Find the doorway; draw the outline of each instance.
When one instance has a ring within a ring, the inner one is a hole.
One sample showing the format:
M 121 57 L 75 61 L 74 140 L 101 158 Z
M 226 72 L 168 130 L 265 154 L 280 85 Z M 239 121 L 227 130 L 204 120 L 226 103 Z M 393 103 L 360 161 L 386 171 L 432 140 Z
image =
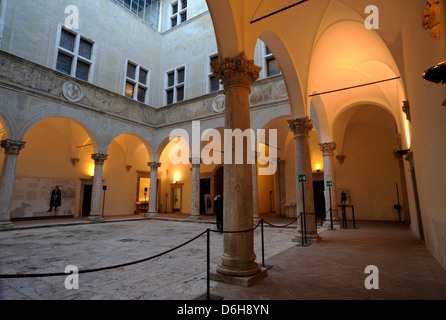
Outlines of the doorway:
M 324 194 L 324 181 L 313 181 L 314 206 L 316 217 L 316 219 L 325 219 L 326 215 L 325 195 Z
M 88 217 L 90 213 L 91 208 L 92 190 L 92 185 L 86 184 L 84 184 L 83 187 L 83 192 L 82 211 L 82 217 Z
M 182 188 L 183 184 L 178 183 L 175 183 L 171 184 L 171 203 L 172 213 L 182 213 Z
M 206 214 L 206 204 L 205 195 L 211 193 L 211 180 L 209 179 L 200 179 L 200 214 Z

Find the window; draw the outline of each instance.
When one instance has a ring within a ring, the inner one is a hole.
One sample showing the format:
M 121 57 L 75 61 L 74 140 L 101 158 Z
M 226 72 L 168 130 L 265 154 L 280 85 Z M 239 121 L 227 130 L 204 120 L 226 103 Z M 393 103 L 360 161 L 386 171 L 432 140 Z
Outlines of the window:
M 281 74 L 281 71 L 278 62 L 270 50 L 266 45 L 265 48 L 265 60 L 267 77 L 270 77 Z
M 160 0 L 114 0 L 121 4 L 128 10 L 132 12 L 145 21 L 154 28 L 158 29 L 159 20 L 161 4 L 160 6 Z
M 65 29 L 62 27 L 60 31 L 60 36 L 57 49 L 56 70 L 63 73 L 77 78 L 84 81 L 89 81 L 90 79 L 91 67 L 93 63 L 93 43 L 79 34 Z
M 173 3 L 171 6 L 171 26 L 172 28 L 176 26 L 180 23 L 187 21 L 187 4 L 188 6 L 187 0 L 181 0 L 181 1 Z
M 172 104 L 175 102 L 182 102 L 185 98 L 185 67 L 181 67 L 174 70 L 170 71 L 166 73 L 166 105 Z
M 219 79 L 213 75 L 213 69 L 211 65 L 209 63 L 208 90 L 208 92 L 215 92 L 223 89 L 223 87 L 221 84 Z M 209 62 L 215 62 L 219 61 L 218 60 L 218 55 L 214 55 L 209 58 Z
M 148 77 L 149 73 L 148 69 L 142 67 L 136 64 L 129 61 L 127 64 L 126 77 L 124 93 L 125 96 L 131 99 L 138 101 L 142 103 L 147 103 L 148 81 Z

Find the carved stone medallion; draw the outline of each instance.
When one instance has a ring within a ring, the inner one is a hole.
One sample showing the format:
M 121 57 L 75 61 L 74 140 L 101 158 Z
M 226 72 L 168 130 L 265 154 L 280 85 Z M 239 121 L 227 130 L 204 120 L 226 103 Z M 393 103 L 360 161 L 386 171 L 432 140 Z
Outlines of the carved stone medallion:
M 84 94 L 82 89 L 78 84 L 71 82 L 67 82 L 63 84 L 62 89 L 62 93 L 65 98 L 69 101 L 74 102 L 78 102 L 83 98 Z
M 221 94 L 221 95 L 216 96 L 213 101 L 212 104 L 213 111 L 217 113 L 221 113 L 224 112 L 225 108 L 225 95 Z

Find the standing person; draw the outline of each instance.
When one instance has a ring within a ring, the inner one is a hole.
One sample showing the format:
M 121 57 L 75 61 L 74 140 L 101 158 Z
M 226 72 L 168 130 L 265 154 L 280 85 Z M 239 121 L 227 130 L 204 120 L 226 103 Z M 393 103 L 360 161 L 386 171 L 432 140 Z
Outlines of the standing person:
M 223 231 L 223 196 L 219 195 L 218 195 L 214 198 L 214 202 L 216 211 L 216 220 L 217 228 L 219 231 Z
M 54 190 L 52 190 L 51 194 L 50 203 L 50 207 L 48 211 L 46 212 L 51 212 L 54 206 L 54 211 L 57 212 L 57 207 L 61 206 L 61 192 L 58 186 L 56 186 Z

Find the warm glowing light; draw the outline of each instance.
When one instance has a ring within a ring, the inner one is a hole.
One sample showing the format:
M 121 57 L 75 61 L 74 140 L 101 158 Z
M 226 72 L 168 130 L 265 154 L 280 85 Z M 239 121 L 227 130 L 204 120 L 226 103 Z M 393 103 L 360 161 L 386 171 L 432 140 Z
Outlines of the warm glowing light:
M 404 125 L 405 133 L 406 137 L 407 149 L 410 149 L 411 145 L 411 138 L 410 134 L 409 121 L 405 120 L 407 121 L 404 121 Z
M 89 165 L 88 170 L 88 175 L 90 176 L 94 176 L 95 168 L 95 167 L 94 163 L 93 163 Z
M 175 172 L 173 178 L 174 176 L 174 180 L 175 182 L 180 180 L 181 179 L 181 175 L 180 172 Z
M 318 163 L 314 165 L 315 170 L 318 172 L 321 170 L 321 164 Z

